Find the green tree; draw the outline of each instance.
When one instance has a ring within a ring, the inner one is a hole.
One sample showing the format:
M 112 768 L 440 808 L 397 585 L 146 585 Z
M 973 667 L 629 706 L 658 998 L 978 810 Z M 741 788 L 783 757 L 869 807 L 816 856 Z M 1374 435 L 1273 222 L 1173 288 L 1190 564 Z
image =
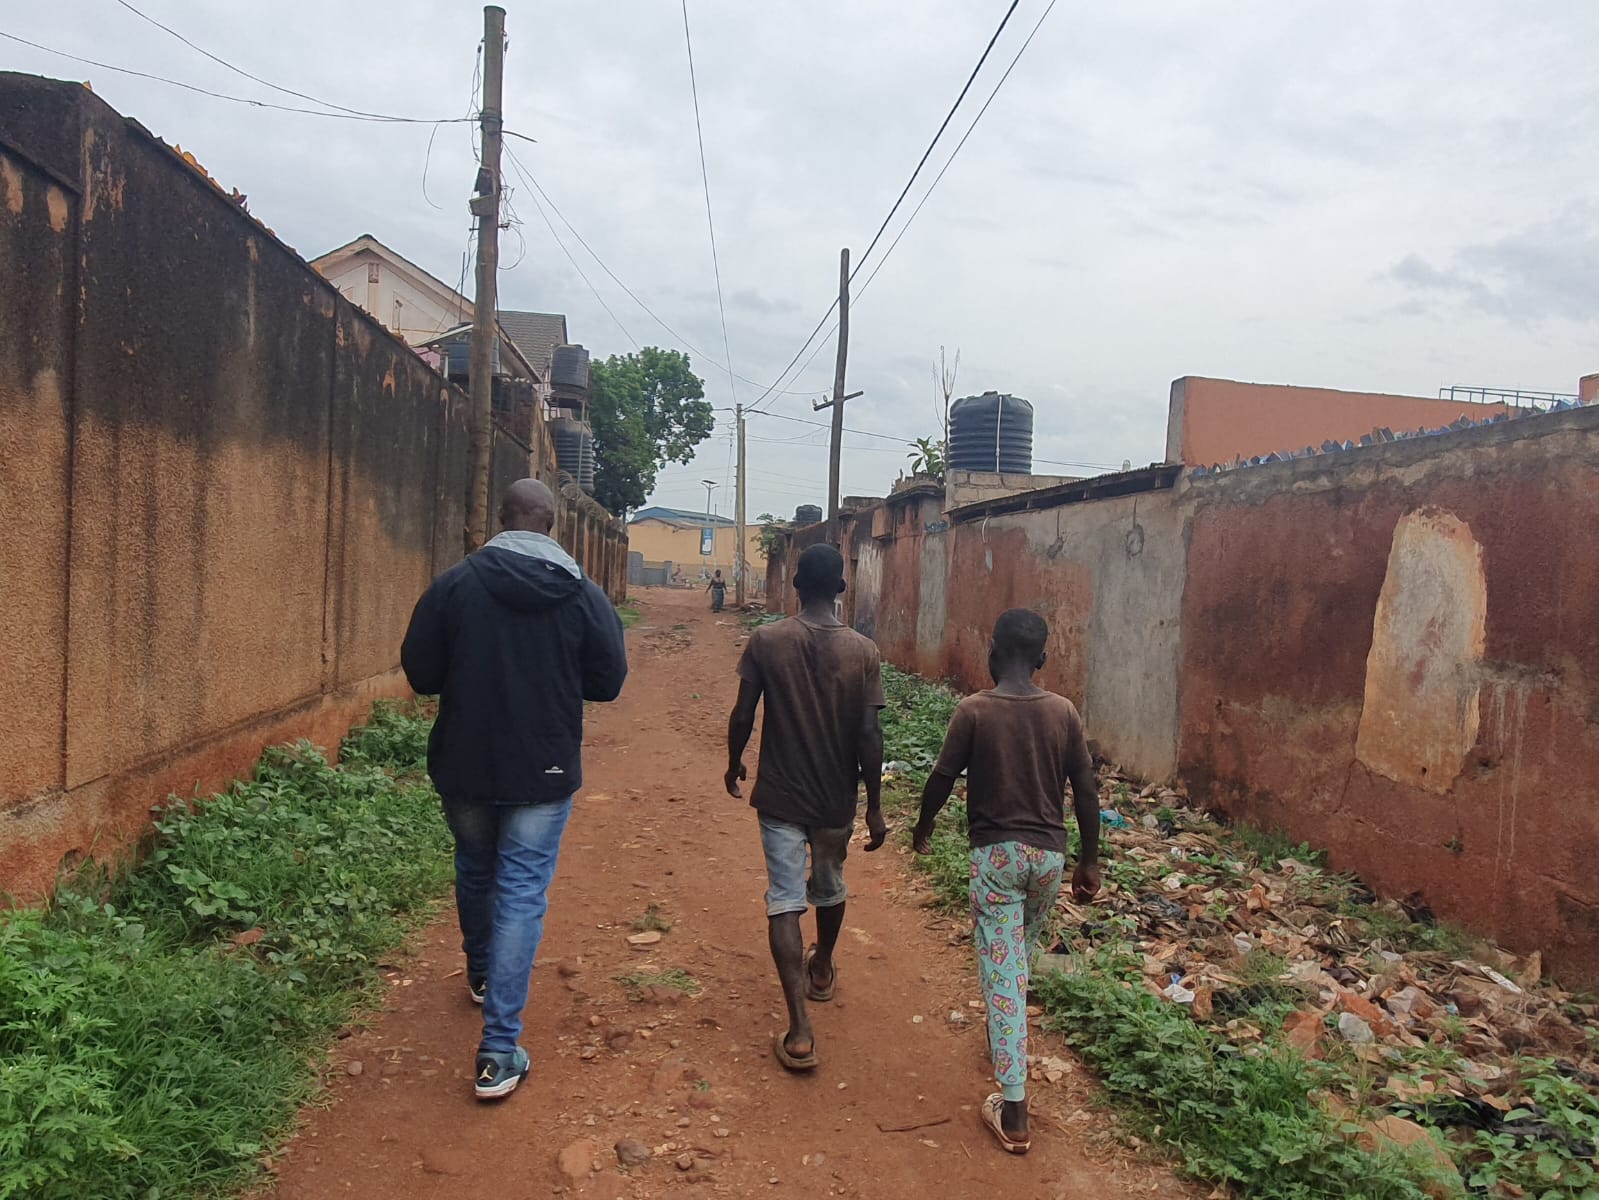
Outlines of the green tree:
M 589 419 L 593 430 L 595 461 L 595 499 L 614 514 L 642 506 L 654 486 L 659 469 L 669 462 L 688 463 L 698 445 L 710 436 L 714 423 L 712 408 L 704 398 L 703 381 L 692 372 L 689 359 L 683 352 L 646 347 L 635 354 L 617 355 L 591 363 Z

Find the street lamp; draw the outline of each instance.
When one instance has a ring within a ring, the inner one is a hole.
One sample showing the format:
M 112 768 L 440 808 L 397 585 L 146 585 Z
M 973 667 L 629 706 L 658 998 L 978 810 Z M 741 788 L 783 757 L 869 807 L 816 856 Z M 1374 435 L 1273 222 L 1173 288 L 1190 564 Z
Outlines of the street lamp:
M 701 480 L 702 484 L 706 487 L 707 491 L 706 510 L 707 513 L 714 516 L 714 512 L 711 508 L 711 493 L 717 487 L 721 486 L 717 481 L 707 480 Z

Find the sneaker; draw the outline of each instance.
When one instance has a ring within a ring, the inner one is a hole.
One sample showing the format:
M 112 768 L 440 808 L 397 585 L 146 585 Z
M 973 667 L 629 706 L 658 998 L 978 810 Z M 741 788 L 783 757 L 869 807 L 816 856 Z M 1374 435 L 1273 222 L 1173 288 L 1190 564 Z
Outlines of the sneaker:
M 510 1053 L 479 1052 L 475 1064 L 475 1093 L 478 1100 L 490 1100 L 502 1098 L 513 1092 L 528 1074 L 530 1069 L 529 1055 L 519 1046 Z
M 468 984 L 470 1000 L 476 1004 L 481 1005 L 485 1002 L 487 983 L 486 977 L 469 977 Z

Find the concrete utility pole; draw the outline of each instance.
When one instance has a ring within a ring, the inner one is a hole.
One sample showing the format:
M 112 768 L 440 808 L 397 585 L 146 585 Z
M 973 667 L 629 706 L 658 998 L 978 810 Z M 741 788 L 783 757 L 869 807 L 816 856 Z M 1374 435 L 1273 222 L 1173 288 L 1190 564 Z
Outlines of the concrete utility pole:
M 742 404 L 736 404 L 737 460 L 736 491 L 735 604 L 741 608 L 746 603 L 746 511 L 745 507 L 746 485 L 745 418 Z
M 498 336 L 497 288 L 503 69 L 505 9 L 488 5 L 484 8 L 483 91 L 481 114 L 481 164 L 469 210 L 477 217 L 477 250 L 473 332 L 470 349 L 470 440 L 465 551 L 470 554 L 487 541 L 492 437 L 492 397 L 493 367 Z
M 861 396 L 862 392 L 844 393 L 848 341 L 849 275 L 849 248 L 842 248 L 840 257 L 839 321 L 837 335 L 837 349 L 833 395 L 831 400 L 813 404 L 814 411 L 832 407 L 829 473 L 829 490 L 827 514 L 830 541 L 837 543 L 839 539 L 838 515 L 840 486 L 840 463 L 843 427 L 843 406 L 846 401 Z

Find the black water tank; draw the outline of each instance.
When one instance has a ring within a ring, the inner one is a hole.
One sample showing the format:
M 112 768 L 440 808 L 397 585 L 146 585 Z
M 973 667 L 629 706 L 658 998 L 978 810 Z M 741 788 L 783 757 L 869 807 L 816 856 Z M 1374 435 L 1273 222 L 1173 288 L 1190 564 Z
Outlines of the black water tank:
M 563 345 L 555 347 L 552 353 L 551 384 L 558 387 L 586 390 L 590 387 L 589 352 L 582 345 Z
M 957 470 L 1030 474 L 1032 465 L 1033 408 L 1027 400 L 1010 395 L 990 391 L 955 401 L 950 410 L 949 467 Z
M 560 417 L 550 421 L 550 432 L 559 468 L 573 477 L 584 492 L 593 494 L 595 467 L 592 434 L 587 423 L 576 418 Z
M 807 525 L 819 523 L 824 515 L 820 506 L 807 504 L 796 506 L 794 519 L 795 525 Z

